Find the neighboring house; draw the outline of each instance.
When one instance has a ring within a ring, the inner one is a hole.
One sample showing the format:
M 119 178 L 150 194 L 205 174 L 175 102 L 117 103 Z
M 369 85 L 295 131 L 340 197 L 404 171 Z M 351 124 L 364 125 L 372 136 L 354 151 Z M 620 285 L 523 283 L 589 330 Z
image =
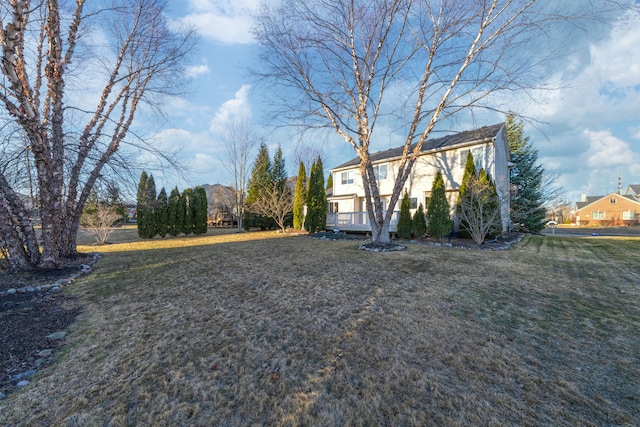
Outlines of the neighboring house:
M 640 189 L 640 186 L 629 186 L 625 195 L 614 192 L 604 196 L 583 196 L 582 201 L 577 203 L 574 212 L 574 221 L 576 225 L 635 225 L 640 224 L 640 199 L 637 195 L 630 192 L 630 188 L 633 187 Z
M 626 196 L 630 196 L 634 198 L 635 200 L 640 201 L 640 184 L 636 184 L 634 185 L 629 185 L 625 193 Z
M 468 153 L 472 154 L 478 171 L 483 167 L 495 182 L 500 200 L 503 231 L 507 231 L 509 223 L 510 195 L 509 169 L 511 165 L 505 127 L 502 123 L 426 141 L 409 177 L 405 184 L 410 200 L 412 216 L 420 203 L 427 210 L 433 180 L 438 170 L 442 170 L 447 195 L 452 214 L 455 207 Z M 360 158 L 355 158 L 331 170 L 333 177 L 333 187 L 328 195 L 329 211 L 327 218 L 327 228 L 339 228 L 343 230 L 367 231 L 371 229 L 366 211 L 366 203 L 363 182 L 359 169 Z M 378 182 L 380 194 L 386 209 L 396 209 L 396 206 L 388 206 L 391 196 L 403 147 L 375 153 L 370 156 Z M 391 222 L 390 231 L 396 232 L 399 211 L 395 211 Z

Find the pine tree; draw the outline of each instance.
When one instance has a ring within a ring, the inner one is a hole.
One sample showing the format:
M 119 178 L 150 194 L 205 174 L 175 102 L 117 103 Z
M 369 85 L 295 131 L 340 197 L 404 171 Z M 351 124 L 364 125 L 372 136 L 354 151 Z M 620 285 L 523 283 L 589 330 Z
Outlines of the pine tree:
M 324 230 L 326 228 L 327 204 L 324 182 L 324 175 L 322 162 L 319 156 L 311 169 L 307 194 L 307 214 L 304 220 L 304 228 L 311 234 Z
M 252 169 L 252 173 L 248 183 L 247 196 L 245 200 L 246 205 L 250 208 L 251 204 L 257 200 L 263 192 L 265 188 L 269 188 L 272 181 L 271 164 L 266 144 L 262 142 Z M 271 221 L 269 219 L 248 211 L 245 216 L 243 223 L 245 229 L 256 227 L 263 229 L 267 228 Z
M 157 232 L 160 237 L 165 237 L 168 231 L 169 224 L 168 213 L 168 198 L 164 186 L 160 191 L 157 198 L 156 203 L 156 220 Z
M 305 167 L 303 162 L 300 162 L 300 164 L 297 178 L 296 183 L 294 199 L 293 222 L 293 227 L 296 231 L 302 229 L 303 221 L 303 212 L 304 206 L 306 202 L 306 194 L 307 180 Z
M 171 192 L 168 201 L 168 225 L 167 229 L 168 233 L 172 236 L 176 236 L 181 233 L 181 227 L 178 220 L 179 214 L 178 212 L 180 204 L 180 192 L 176 186 Z
M 511 170 L 510 182 L 512 187 L 510 217 L 516 229 L 527 232 L 537 233 L 545 227 L 546 210 L 543 206 L 544 200 L 542 185 L 544 170 L 542 166 L 537 164 L 538 156 L 538 150 L 534 148 L 528 137 L 524 137 L 523 123 L 516 120 L 514 114 L 508 114 L 506 124 L 507 138 L 511 155 L 511 160 L 515 165 Z
M 456 213 L 460 205 L 461 201 L 465 196 L 468 188 L 468 184 L 470 180 L 477 176 L 477 172 L 475 167 L 475 163 L 471 152 L 469 152 L 467 158 L 463 177 L 459 191 L 458 196 L 458 200 L 456 206 Z M 464 223 L 464 219 L 458 218 L 460 223 L 460 232 L 462 237 L 469 238 L 472 236 L 467 232 L 468 228 L 468 224 Z
M 414 236 L 418 238 L 423 236 L 427 232 L 426 220 L 424 210 L 422 203 L 420 203 L 412 219 L 412 231 Z
M 446 196 L 445 187 L 442 173 L 439 169 L 432 184 L 431 197 L 427 208 L 428 228 L 430 236 L 439 239 L 451 232 L 453 225 L 450 216 L 450 208 Z
M 145 223 L 147 215 L 148 208 L 147 203 L 147 179 L 148 177 L 145 171 L 142 171 L 138 185 L 137 196 L 136 215 L 136 219 L 138 234 L 140 238 L 147 238 L 146 231 L 146 225 Z
M 410 209 L 410 200 L 407 191 L 405 190 L 403 197 L 401 201 L 399 217 L 397 225 L 397 234 L 399 238 L 407 239 L 411 238 L 412 230 L 412 219 Z
M 271 181 L 277 183 L 277 187 L 279 191 L 283 191 L 286 185 L 287 177 L 285 162 L 283 155 L 281 146 L 278 145 L 274 156 L 273 163 L 271 169 Z

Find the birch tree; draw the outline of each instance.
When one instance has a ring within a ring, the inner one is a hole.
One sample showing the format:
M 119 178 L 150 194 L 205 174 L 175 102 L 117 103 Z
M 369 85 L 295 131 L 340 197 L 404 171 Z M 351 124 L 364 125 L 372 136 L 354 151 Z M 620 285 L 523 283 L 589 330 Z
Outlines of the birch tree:
M 249 120 L 246 119 L 232 122 L 225 131 L 225 167 L 232 180 L 235 195 L 233 203 L 238 222 L 237 231 L 242 232 L 243 226 L 242 222 L 244 214 L 245 202 L 245 196 L 250 170 L 250 160 L 258 144 L 261 140 L 254 128 Z
M 114 161 L 123 144 L 129 143 L 134 119 L 143 104 L 155 109 L 161 96 L 171 94 L 178 88 L 182 67 L 193 43 L 190 33 L 175 33 L 167 27 L 164 2 L 160 0 L 68 1 L 47 0 L 43 1 L 14 0 L 0 2 L 0 74 L 0 114 L 16 128 L 8 144 L 14 151 L 30 153 L 41 218 L 41 235 L 36 235 L 33 221 L 6 171 L 0 169 L 0 247 L 6 247 L 13 268 L 58 267 L 65 257 L 75 253 L 77 233 L 83 208 L 95 183 Z
M 261 47 L 261 68 L 256 72 L 274 91 L 272 102 L 278 103 L 280 114 L 291 124 L 301 123 L 309 128 L 326 127 L 333 130 L 348 143 L 359 157 L 373 244 L 390 244 L 389 225 L 394 209 L 423 145 L 439 121 L 481 107 L 502 111 L 497 96 L 537 88 L 545 75 L 545 60 L 559 52 L 545 53 L 539 46 L 558 45 L 553 38 L 562 36 L 568 42 L 558 44 L 564 47 L 584 28 L 593 29 L 605 21 L 620 15 L 623 9 L 637 6 L 634 1 L 583 0 L 570 3 L 541 0 L 284 0 L 277 5 L 265 5 L 257 18 L 254 34 Z M 391 120 L 395 129 L 403 130 L 403 147 L 388 207 L 385 211 L 370 159 L 371 142 L 379 137 L 376 130 L 382 120 Z

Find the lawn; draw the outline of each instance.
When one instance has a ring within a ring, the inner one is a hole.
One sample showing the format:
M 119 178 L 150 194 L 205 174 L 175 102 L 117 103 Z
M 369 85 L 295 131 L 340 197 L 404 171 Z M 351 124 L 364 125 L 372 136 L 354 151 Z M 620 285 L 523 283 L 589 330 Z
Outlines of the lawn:
M 84 311 L 68 333 L 67 343 L 54 364 L 39 372 L 30 385 L 0 402 L 0 425 L 163 425 L 286 426 L 309 425 L 442 425 L 447 426 L 514 425 L 640 425 L 640 239 L 527 237 L 507 251 L 471 250 L 412 244 L 403 252 L 377 253 L 359 251 L 355 242 L 314 240 L 304 236 L 281 236 L 270 233 L 222 234 L 186 239 L 169 239 L 140 242 L 123 232 L 117 243 L 100 248 L 105 253 L 92 272 L 64 290 L 80 299 Z

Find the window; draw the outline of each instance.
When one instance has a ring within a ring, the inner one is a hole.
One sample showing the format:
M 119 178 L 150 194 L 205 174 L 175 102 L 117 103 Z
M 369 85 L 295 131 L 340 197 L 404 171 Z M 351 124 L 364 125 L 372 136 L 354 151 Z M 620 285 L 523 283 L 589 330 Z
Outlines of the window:
M 630 211 L 623 211 L 622 214 L 622 219 L 625 220 L 637 220 L 638 218 L 637 213 L 638 212 L 629 210 Z
M 329 202 L 328 206 L 329 208 L 329 213 L 338 213 L 338 202 Z
M 424 210 L 426 211 L 428 208 L 430 202 L 431 196 L 431 192 L 425 192 L 425 202 L 423 206 Z
M 471 150 L 463 150 L 459 152 L 459 163 L 464 166 L 466 163 L 468 155 L 470 151 Z
M 604 220 L 605 218 L 605 212 L 603 211 L 593 211 L 592 214 L 591 218 L 594 220 Z
M 471 153 L 473 157 L 476 169 L 477 170 L 481 170 L 484 166 L 484 146 L 482 146 L 478 147 L 472 148 Z
M 348 171 L 346 172 L 342 172 L 341 175 L 341 183 L 344 185 L 349 184 L 353 184 L 354 182 L 354 172 L 352 171 Z
M 388 165 L 386 164 L 382 164 L 384 165 L 377 165 L 373 166 L 374 174 L 376 180 L 383 180 L 387 179 L 388 169 Z
M 615 197 L 611 197 L 610 199 L 610 203 L 613 204 L 617 203 L 616 202 L 616 198 Z
M 410 209 L 417 209 L 417 198 L 409 198 L 410 205 Z

